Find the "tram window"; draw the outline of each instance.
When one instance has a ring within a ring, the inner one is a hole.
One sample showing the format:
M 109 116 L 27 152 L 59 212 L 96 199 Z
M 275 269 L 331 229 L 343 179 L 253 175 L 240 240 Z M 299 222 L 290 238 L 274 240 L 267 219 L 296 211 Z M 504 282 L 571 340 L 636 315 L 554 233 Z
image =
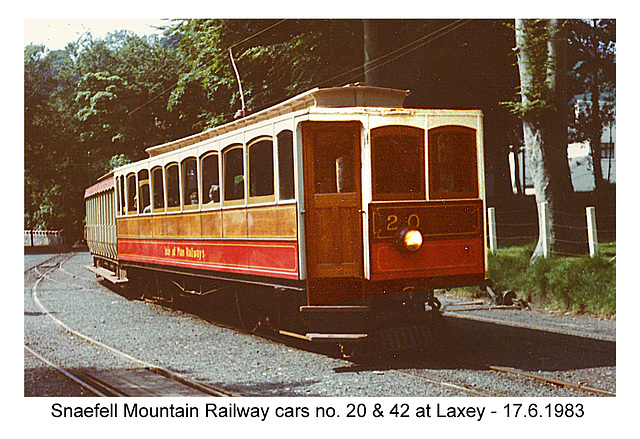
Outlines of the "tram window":
M 166 178 L 167 206 L 169 208 L 175 208 L 180 206 L 180 198 L 179 191 L 180 193 L 179 182 L 179 172 L 177 162 L 169 165 L 165 168 Z
M 224 201 L 244 200 L 244 173 L 243 150 L 242 146 L 235 146 L 225 151 L 223 156 L 224 188 Z
M 478 181 L 476 140 L 476 131 L 471 128 L 456 126 L 446 126 L 429 130 L 428 138 L 429 170 L 429 194 L 431 199 L 462 198 L 478 198 Z
M 197 161 L 195 157 L 186 158 L 182 163 L 182 168 L 183 200 L 184 206 L 194 206 L 199 205 L 197 168 Z
M 153 198 L 153 210 L 160 209 L 160 210 L 164 209 L 164 190 L 163 173 L 161 167 L 157 167 L 152 170 L 151 178 L 152 176 Z
M 424 148 L 424 130 L 419 128 L 404 126 L 385 126 L 371 130 L 372 148 L 373 200 L 398 200 L 425 199 L 425 171 Z
M 277 135 L 278 153 L 279 179 L 280 200 L 289 200 L 295 198 L 294 191 L 294 166 L 293 143 L 293 133 L 289 129 L 281 132 Z
M 123 216 L 126 212 L 125 197 L 125 184 L 124 177 L 120 177 L 120 202 L 121 210 L 120 212 Z
M 214 203 L 220 203 L 220 197 L 219 166 L 218 154 L 216 153 L 206 155 L 201 158 L 202 188 L 202 192 L 203 204 Z
M 319 194 L 326 193 L 347 193 L 355 191 L 355 171 L 353 146 L 354 142 L 353 134 L 349 131 L 336 128 L 329 131 L 319 131 L 315 133 L 314 146 L 314 155 L 315 193 Z
M 128 214 L 133 214 L 137 213 L 137 196 L 136 177 L 134 173 L 132 173 L 127 176 L 127 207 Z
M 275 199 L 274 194 L 274 172 L 273 149 L 273 142 L 271 138 L 262 138 L 248 145 L 249 163 L 249 191 L 250 201 L 257 202 L 272 201 Z
M 121 192 L 120 185 L 120 177 L 116 177 L 115 181 L 116 199 L 116 211 L 118 215 L 121 213 L 121 199 L 120 190 Z
M 148 170 L 144 169 L 138 172 L 139 198 L 140 198 L 138 207 L 139 209 L 139 213 L 151 213 L 150 196 L 149 174 Z

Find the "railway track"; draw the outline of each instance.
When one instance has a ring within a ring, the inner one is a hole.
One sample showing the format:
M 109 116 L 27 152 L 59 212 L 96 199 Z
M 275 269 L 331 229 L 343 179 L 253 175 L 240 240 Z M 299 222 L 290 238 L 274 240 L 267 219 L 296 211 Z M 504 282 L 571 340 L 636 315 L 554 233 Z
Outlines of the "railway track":
M 51 275 L 55 269 L 80 282 L 98 283 L 97 281 L 65 269 L 65 264 L 73 255 L 53 263 L 49 260 L 32 269 L 38 275 L 31 291 L 32 298 L 45 315 L 66 331 L 84 340 L 134 363 L 133 367 L 120 369 L 115 372 L 76 374 L 76 378 L 83 382 L 85 387 L 92 388 L 105 395 L 132 396 L 147 392 L 147 396 L 159 396 L 179 394 L 183 391 L 201 395 L 211 395 L 210 390 L 218 396 L 236 396 L 222 389 L 210 388 L 206 386 L 180 390 L 171 389 L 177 382 L 188 387 L 190 383 L 180 383 L 181 378 L 171 372 L 133 357 L 110 346 L 105 345 L 83 334 L 61 321 L 51 312 L 44 307 L 38 298 L 38 287 L 44 279 L 62 283 Z M 452 356 L 455 367 L 448 366 L 441 368 L 435 367 L 431 374 L 428 370 L 430 366 L 419 366 L 417 371 L 410 367 L 385 367 L 381 373 L 396 374 L 401 377 L 422 381 L 430 385 L 444 388 L 461 395 L 486 397 L 505 396 L 490 385 L 486 386 L 482 383 L 489 375 L 494 382 L 504 379 L 496 376 L 503 375 L 507 381 L 516 382 L 526 392 L 525 386 L 536 386 L 557 389 L 569 389 L 572 395 L 580 395 L 617 396 L 614 392 L 588 385 L 582 382 L 573 382 L 563 379 L 545 376 L 511 367 L 493 365 L 486 362 L 476 361 Z M 240 332 L 283 343 L 281 339 L 245 331 Z M 70 279 L 68 283 L 71 288 L 88 288 Z M 358 372 L 356 364 L 342 369 Z M 575 346 L 576 349 L 588 350 L 587 346 Z M 473 376 L 476 371 L 483 375 L 478 375 L 477 383 Z M 460 371 L 460 378 L 451 374 Z M 543 339 L 536 339 L 535 342 L 548 342 Z M 496 320 L 495 323 L 505 324 L 503 320 Z M 538 327 L 534 329 L 549 330 L 549 328 Z M 296 348 L 306 349 L 296 344 Z M 610 351 L 594 349 L 606 353 Z M 362 370 L 372 370 L 369 366 Z M 165 390 L 161 390 L 164 382 Z M 515 377 L 510 379 L 506 376 Z
M 236 396 L 195 383 L 187 381 L 164 369 L 153 366 L 119 351 L 73 329 L 52 315 L 41 303 L 37 297 L 37 284 L 44 278 L 48 278 L 52 281 L 57 282 L 47 276 L 50 270 L 58 269 L 74 279 L 78 276 L 63 268 L 63 264 L 68 258 L 53 266 L 45 265 L 49 271 L 43 273 L 35 267 L 38 278 L 32 290 L 33 299 L 45 314 L 65 330 L 93 344 L 117 354 L 122 357 L 135 362 L 143 367 L 129 370 L 96 374 L 85 372 L 78 374 L 74 374 L 48 362 L 53 367 L 99 396 L 174 396 L 178 395 L 201 396 L 205 395 L 222 396 Z M 493 395 L 467 388 L 445 380 L 418 375 L 396 370 L 398 374 L 416 379 L 469 395 L 478 396 L 493 396 Z M 265 334 L 257 334 L 253 332 L 240 331 L 249 335 L 258 335 L 273 341 L 283 342 L 283 337 L 270 337 Z M 38 357 L 37 353 L 25 346 L 27 350 Z M 184 383 L 176 390 L 175 382 Z M 167 378 L 159 381 L 157 375 Z M 158 386 L 157 381 L 165 383 Z M 42 361 L 48 361 L 39 355 Z M 84 277 L 85 280 L 94 281 Z
M 137 368 L 90 372 L 86 371 L 72 372 L 42 355 L 25 345 L 25 351 L 96 396 L 103 397 L 168 397 L 191 396 L 227 396 L 214 389 L 195 383 L 183 380 L 178 377 L 155 372 L 149 369 L 140 367 Z
M 491 372 L 507 376 L 513 376 L 518 377 L 532 385 L 535 383 L 554 388 L 564 388 L 573 390 L 583 394 L 594 394 L 600 396 L 616 397 L 616 393 L 590 386 L 583 383 L 575 383 L 555 378 L 551 378 L 536 374 L 507 367 L 467 362 L 459 359 L 451 359 L 460 365 L 460 372 L 479 371 Z M 505 396 L 480 389 L 472 388 L 466 383 L 455 382 L 455 380 L 443 379 L 439 377 L 437 372 L 426 374 L 423 372 L 414 372 L 400 368 L 390 367 L 386 367 L 386 371 L 437 385 L 472 396 L 487 397 L 494 397 Z
M 476 316 L 454 311 L 445 314 L 458 319 L 464 319 L 484 323 L 508 326 L 521 330 L 533 331 L 561 337 L 560 341 L 548 336 L 542 336 L 519 338 L 513 343 L 530 343 L 539 346 L 545 345 L 566 350 L 570 349 L 584 353 L 601 354 L 615 357 L 615 347 L 611 349 L 610 344 L 615 342 L 615 338 L 603 336 L 599 339 L 594 339 L 590 334 L 583 331 L 555 328 L 532 323 L 516 322 L 510 322 L 504 319 L 500 319 L 483 316 Z M 458 359 L 466 367 L 506 374 L 537 381 L 546 385 L 571 389 L 587 394 L 593 394 L 601 396 L 616 396 L 615 392 L 595 387 L 582 382 L 573 382 L 563 379 L 525 371 L 514 367 L 500 366 L 484 362 L 470 361 L 463 358 Z M 473 311 L 473 308 L 457 310 L 458 311 Z M 483 306 L 477 309 L 485 309 Z M 516 337 L 514 334 L 509 337 Z M 588 339 L 588 343 L 583 342 Z
M 480 368 L 506 374 L 510 374 L 520 376 L 520 377 L 532 379 L 549 385 L 571 389 L 603 396 L 611 396 L 615 397 L 616 393 L 593 387 L 580 383 L 574 383 L 554 378 L 551 378 L 511 368 L 499 366 L 487 365 L 479 365 Z
M 25 345 L 24 349 L 29 353 L 96 396 L 103 397 L 159 397 L 206 396 L 233 396 L 228 393 L 208 386 L 184 379 L 174 374 L 142 367 L 105 371 L 87 372 L 89 371 L 72 372 L 59 365 Z
M 490 397 L 497 396 L 490 393 L 484 392 L 477 390 L 471 388 L 434 377 L 429 377 L 422 375 L 405 371 L 394 369 L 392 369 L 393 372 L 409 377 L 414 378 L 431 383 L 437 384 L 444 387 L 467 394 L 473 396 L 486 397 Z
M 514 367 L 502 366 L 466 359 L 459 353 L 451 356 L 450 361 L 462 371 L 477 370 L 507 376 L 517 377 L 528 385 L 540 385 L 553 388 L 562 388 L 574 391 L 579 395 L 591 395 L 615 397 L 616 393 L 610 390 L 596 387 L 580 381 L 577 382 L 518 369 Z M 447 315 L 459 318 L 532 330 L 546 334 L 550 332 L 579 339 L 587 339 L 595 344 L 588 345 L 568 342 L 564 339 L 560 341 L 539 336 L 525 340 L 517 339 L 518 343 L 529 342 L 539 347 L 546 345 L 552 345 L 560 348 L 607 355 L 615 357 L 615 348 L 612 349 L 609 345 L 616 342 L 614 338 L 592 339 L 588 333 L 574 330 L 561 330 L 540 325 L 509 322 L 502 319 L 494 319 L 449 312 Z M 474 388 L 470 388 L 470 383 L 456 380 L 443 380 L 439 377 L 437 372 L 429 376 L 419 372 L 411 372 L 397 368 L 388 368 L 393 372 L 440 384 L 475 396 L 504 396 Z M 490 307 L 478 307 L 477 309 L 490 309 Z M 501 309 L 515 309 L 510 307 Z
M 51 265 L 52 258 L 28 270 L 35 270 L 37 278 L 31 290 L 32 299 L 42 312 L 57 325 L 69 333 L 89 343 L 130 362 L 135 364 L 135 367 L 122 370 L 94 372 L 83 371 L 79 373 L 70 372 L 32 349 L 25 344 L 24 349 L 32 355 L 70 379 L 98 396 L 215 396 L 219 397 L 232 396 L 241 396 L 225 390 L 190 380 L 165 368 L 152 364 L 128 354 L 95 339 L 71 327 L 53 315 L 41 302 L 38 297 L 38 286 L 43 279 L 47 278 L 56 283 L 49 275 L 52 271 L 61 268 L 62 263 L 71 258 L 71 255 L 61 261 Z M 65 270 L 68 275 L 75 276 Z

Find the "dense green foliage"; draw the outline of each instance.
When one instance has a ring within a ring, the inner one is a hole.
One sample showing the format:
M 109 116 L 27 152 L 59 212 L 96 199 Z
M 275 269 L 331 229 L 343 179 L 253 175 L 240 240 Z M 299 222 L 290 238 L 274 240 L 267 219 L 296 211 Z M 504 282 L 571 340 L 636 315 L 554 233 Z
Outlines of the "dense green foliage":
M 119 161 L 144 158 L 144 148 L 192 133 L 191 123 L 178 112 L 169 112 L 165 101 L 156 98 L 160 91 L 171 88 L 178 78 L 182 66 L 176 50 L 168 45 L 169 40 L 140 38 L 125 32 L 110 35 L 106 40 L 94 40 L 89 37 L 60 51 L 48 51 L 44 46 L 26 46 L 25 51 L 25 144 L 24 156 L 25 176 L 25 228 L 64 230 L 75 240 L 81 236 L 84 215 L 83 192 L 95 179 L 109 171 Z
M 177 86 L 174 90 L 169 101 L 170 108 L 182 106 L 198 116 L 195 126 L 205 128 L 230 120 L 241 107 L 238 83 L 231 64 L 229 50 L 232 50 L 240 75 L 247 107 L 254 112 L 318 85 L 336 73 L 356 69 L 362 64 L 362 46 L 353 42 L 362 40 L 362 26 L 359 20 L 218 20 L 194 19 L 178 21 L 170 33 L 180 40 L 179 51 L 186 64 Z M 349 81 L 348 76 L 343 78 L 342 84 Z
M 525 246 L 501 250 L 490 256 L 489 263 L 492 277 L 498 290 L 515 290 L 519 297 L 526 297 L 528 301 L 562 311 L 577 312 L 586 312 L 606 316 L 616 316 L 616 264 L 614 259 L 607 255 L 586 256 L 578 258 L 563 258 L 559 257 L 539 258 L 532 264 L 528 263 L 534 246 Z
M 255 112 L 314 87 L 338 86 L 365 80 L 365 69 L 378 71 L 379 85 L 412 90 L 405 104 L 417 107 L 473 107 L 483 109 L 487 169 L 495 175 L 496 192 L 509 190 L 506 154 L 510 144 L 518 144 L 518 122 L 501 103 L 514 98 L 518 77 L 512 50 L 514 43 L 513 29 L 502 20 L 377 20 L 382 55 L 365 66 L 363 45 L 364 33 L 363 20 L 221 20 L 190 19 L 173 21 L 162 37 L 142 38 L 127 32 L 117 32 L 99 40 L 88 36 L 55 52 L 41 46 L 24 47 L 24 110 L 25 132 L 24 161 L 24 228 L 65 229 L 73 241 L 81 239 L 84 217 L 83 190 L 116 165 L 144 158 L 147 147 L 196 133 L 232 119 L 241 106 L 238 83 L 230 61 L 230 48 L 238 67 L 248 110 Z
M 27 229 L 65 229 L 74 242 L 81 237 L 84 217 L 83 190 L 116 164 L 143 158 L 147 147 L 189 135 L 231 120 L 241 107 L 239 88 L 230 60 L 230 48 L 238 66 L 248 110 L 255 112 L 314 87 L 338 86 L 364 80 L 363 20 L 193 20 L 174 20 L 161 38 L 141 38 L 128 32 L 117 32 L 102 39 L 94 39 L 89 35 L 59 51 L 50 51 L 42 46 L 27 46 L 24 53 L 25 139 L 25 159 L 24 224 Z M 507 56 L 511 43 L 508 29 L 499 21 L 429 20 L 383 20 L 384 47 L 389 56 L 368 67 L 386 72 L 382 85 L 413 90 L 410 106 L 481 106 L 492 119 L 494 102 L 513 91 L 514 82 L 495 80 L 495 76 L 510 76 Z M 491 57 L 483 54 L 488 50 L 495 51 Z M 489 137 L 498 130 L 488 129 Z M 475 62 L 473 70 L 466 66 Z

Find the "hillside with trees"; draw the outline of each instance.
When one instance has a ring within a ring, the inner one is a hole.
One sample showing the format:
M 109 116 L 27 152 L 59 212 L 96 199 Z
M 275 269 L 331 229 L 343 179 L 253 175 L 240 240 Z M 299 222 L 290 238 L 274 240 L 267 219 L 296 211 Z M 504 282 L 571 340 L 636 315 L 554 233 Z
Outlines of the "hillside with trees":
M 172 21 L 161 37 L 142 37 L 126 32 L 116 32 L 101 40 L 88 35 L 60 51 L 51 51 L 42 45 L 24 47 L 24 176 L 24 229 L 64 229 L 72 242 L 81 240 L 84 219 L 83 190 L 116 165 L 144 158 L 147 147 L 180 138 L 232 120 L 241 105 L 238 83 L 229 57 L 233 55 L 241 78 L 247 109 L 255 112 L 314 87 L 339 86 L 355 82 L 412 90 L 405 105 L 415 107 L 474 107 L 483 110 L 487 174 L 492 176 L 489 196 L 499 198 L 511 196 L 507 155 L 511 144 L 523 145 L 521 116 L 504 102 L 520 102 L 520 81 L 514 20 L 217 20 L 193 19 Z M 613 83 L 605 92 L 615 91 L 615 80 L 593 67 L 602 40 L 615 41 L 615 22 L 599 20 L 596 29 L 607 27 L 607 31 L 597 32 L 583 20 L 561 22 L 567 28 L 568 94 L 588 91 L 593 95 L 592 81 Z M 570 125 L 574 133 L 584 133 L 592 123 Z M 615 67 L 615 48 L 607 49 Z

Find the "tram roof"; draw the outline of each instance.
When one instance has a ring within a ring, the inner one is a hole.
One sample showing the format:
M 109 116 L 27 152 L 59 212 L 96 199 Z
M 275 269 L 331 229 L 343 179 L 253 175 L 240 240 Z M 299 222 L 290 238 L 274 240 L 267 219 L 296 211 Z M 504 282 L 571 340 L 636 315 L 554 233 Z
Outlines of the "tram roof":
M 344 87 L 324 88 L 315 88 L 259 112 L 220 126 L 180 139 L 145 149 L 150 157 L 179 149 L 246 126 L 284 114 L 312 107 L 339 108 L 344 107 L 373 107 L 396 108 L 402 107 L 405 99 L 409 95 L 410 91 L 387 88 L 356 85 L 349 85 Z

